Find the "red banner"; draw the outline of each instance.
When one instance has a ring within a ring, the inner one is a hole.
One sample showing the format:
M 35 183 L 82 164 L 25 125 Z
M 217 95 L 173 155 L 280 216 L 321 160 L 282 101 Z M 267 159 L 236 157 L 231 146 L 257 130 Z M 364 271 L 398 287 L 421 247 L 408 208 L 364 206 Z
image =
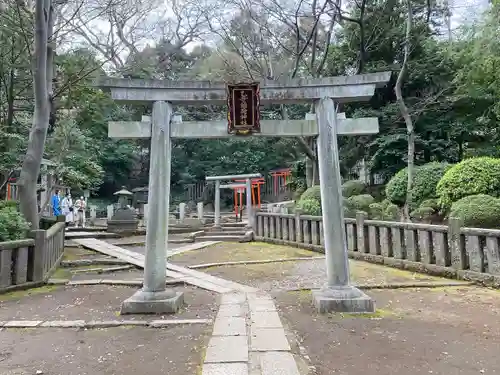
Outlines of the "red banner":
M 252 83 L 248 84 L 243 84 L 227 85 L 228 117 L 228 133 L 233 134 L 249 134 L 257 132 L 260 132 L 260 92 L 259 83 Z

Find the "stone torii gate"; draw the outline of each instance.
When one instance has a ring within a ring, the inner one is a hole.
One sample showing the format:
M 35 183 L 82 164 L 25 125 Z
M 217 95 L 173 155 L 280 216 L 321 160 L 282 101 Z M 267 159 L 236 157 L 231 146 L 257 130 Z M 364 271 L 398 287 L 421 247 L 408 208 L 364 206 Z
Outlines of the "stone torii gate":
M 251 190 L 251 179 L 254 178 L 261 177 L 260 173 L 255 174 L 228 175 L 224 176 L 207 176 L 205 181 L 215 181 L 215 201 L 214 205 L 215 210 L 214 227 L 219 229 L 220 225 L 221 217 L 220 207 L 221 209 L 220 198 L 220 188 L 231 188 L 236 186 L 241 186 L 246 188 L 246 199 L 247 211 L 249 219 L 248 225 L 251 227 L 252 213 Z M 240 183 L 235 184 L 231 184 L 221 185 L 221 181 L 230 180 L 233 179 L 244 179 L 247 181 L 244 185 Z
M 313 119 L 297 120 L 260 120 L 260 131 L 252 136 L 286 137 L 317 136 L 320 183 L 322 203 L 327 280 L 323 288 L 313 292 L 314 303 L 320 311 L 369 312 L 374 310 L 374 303 L 366 294 L 350 284 L 346 239 L 343 217 L 340 168 L 337 135 L 360 135 L 378 133 L 378 122 L 377 118 L 359 119 L 338 119 L 334 102 L 340 103 L 369 100 L 373 95 L 376 87 L 384 86 L 390 79 L 391 72 L 383 72 L 344 77 L 332 77 L 317 79 L 295 79 L 284 81 L 260 81 L 260 104 L 316 103 L 316 114 Z M 122 313 L 163 313 L 176 312 L 183 303 L 183 294 L 166 289 L 166 249 L 167 245 L 171 164 L 171 138 L 218 138 L 235 136 L 228 134 L 227 121 L 193 122 L 183 122 L 180 116 L 174 115 L 172 105 L 190 105 L 225 104 L 227 99 L 227 84 L 214 82 L 182 82 L 151 80 L 137 80 L 105 78 L 98 83 L 99 87 L 111 91 L 112 98 L 118 102 L 153 103 L 152 121 L 128 122 L 109 122 L 108 135 L 114 138 L 151 138 L 149 196 L 153 204 L 149 205 L 149 219 L 147 224 L 146 255 L 143 288 L 122 303 Z

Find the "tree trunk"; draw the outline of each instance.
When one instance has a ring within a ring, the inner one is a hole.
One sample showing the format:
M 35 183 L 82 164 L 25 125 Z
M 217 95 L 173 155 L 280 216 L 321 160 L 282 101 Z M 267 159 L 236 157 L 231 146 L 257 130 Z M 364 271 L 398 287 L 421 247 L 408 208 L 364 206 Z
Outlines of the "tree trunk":
M 412 202 L 412 197 L 411 193 L 412 189 L 414 170 L 415 140 L 415 133 L 413 123 L 408 109 L 402 96 L 402 85 L 407 68 L 410 53 L 410 49 L 412 22 L 412 9 L 411 0 L 407 0 L 407 8 L 406 31 L 404 45 L 404 56 L 402 64 L 395 87 L 395 93 L 400 110 L 406 124 L 408 141 L 407 166 L 408 175 L 406 203 L 404 209 L 404 216 L 406 220 L 410 221 L 410 209 Z
M 48 55 L 52 49 L 49 50 L 48 39 L 51 34 L 51 23 L 53 8 L 50 0 L 36 0 L 35 11 L 35 35 L 34 64 L 34 87 L 35 107 L 32 127 L 30 134 L 26 153 L 22 167 L 19 182 L 20 206 L 21 211 L 24 216 L 31 224 L 31 229 L 37 229 L 39 224 L 37 201 L 37 181 L 40 171 L 41 163 L 43 155 L 49 120 L 50 108 L 50 91 L 52 74 L 51 73 L 53 67 L 48 65 Z

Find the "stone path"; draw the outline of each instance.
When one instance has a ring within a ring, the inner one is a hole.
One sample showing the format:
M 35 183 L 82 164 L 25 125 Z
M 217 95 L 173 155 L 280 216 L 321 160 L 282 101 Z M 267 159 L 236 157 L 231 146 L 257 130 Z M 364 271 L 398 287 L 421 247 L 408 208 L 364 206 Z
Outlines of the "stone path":
M 268 294 L 260 292 L 252 293 L 228 293 L 221 296 L 221 304 L 214 325 L 212 336 L 209 342 L 202 370 L 202 375 L 300 375 L 300 373 L 275 305 L 272 299 Z
M 146 321 L 136 320 L 120 320 L 98 321 L 70 320 L 45 321 L 19 320 L 13 320 L 4 322 L 0 321 L 0 329 L 17 328 L 78 328 L 85 329 L 106 328 L 124 326 L 137 326 L 153 328 L 161 328 L 174 325 L 187 324 L 211 324 L 213 320 L 207 319 L 178 319 L 160 320 L 155 320 Z
M 167 275 L 199 287 L 221 293 L 221 304 L 215 321 L 211 339 L 209 340 L 201 375 L 300 375 L 299 369 L 291 351 L 291 347 L 272 298 L 267 293 L 261 292 L 255 288 L 220 278 L 189 268 L 167 263 Z M 81 246 L 124 260 L 140 267 L 144 267 L 144 255 L 95 239 L 74 239 Z M 213 242 L 191 244 L 178 249 L 173 253 L 177 254 L 209 246 Z M 105 280 L 95 280 L 100 284 Z
M 200 272 L 166 262 L 167 272 L 167 277 L 183 281 L 192 285 L 219 293 L 225 293 L 233 291 L 250 292 L 255 292 L 257 289 L 213 276 Z M 141 268 L 144 268 L 145 260 L 145 255 L 113 245 L 97 239 L 76 239 L 73 241 L 88 249 L 121 259 Z M 219 242 L 208 241 L 188 245 L 177 249 L 169 255 L 171 255 L 202 248 L 212 245 Z

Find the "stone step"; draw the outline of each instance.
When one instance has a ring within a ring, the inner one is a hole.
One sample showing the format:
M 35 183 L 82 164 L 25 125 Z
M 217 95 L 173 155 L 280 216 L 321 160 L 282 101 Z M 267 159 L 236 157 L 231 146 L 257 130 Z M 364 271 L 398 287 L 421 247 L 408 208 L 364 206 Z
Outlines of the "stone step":
M 98 232 L 76 231 L 74 232 L 69 232 L 65 233 L 65 239 L 68 240 L 76 239 L 89 238 L 97 238 L 95 239 L 104 238 L 119 238 L 123 237 L 119 234 L 107 232 Z
M 242 230 L 231 230 L 223 231 L 225 230 L 219 231 L 210 230 L 205 232 L 205 235 L 214 236 L 240 236 L 245 235 L 246 231 Z
M 195 239 L 196 242 L 207 241 L 221 241 L 234 242 L 238 242 L 243 239 L 243 236 L 231 235 L 218 235 L 214 236 L 208 235 L 205 235 L 197 237 Z
M 92 226 L 94 227 L 87 227 L 83 228 L 79 227 L 69 226 L 70 227 L 66 227 L 66 232 L 101 232 L 107 229 L 105 228 L 107 227 Z

